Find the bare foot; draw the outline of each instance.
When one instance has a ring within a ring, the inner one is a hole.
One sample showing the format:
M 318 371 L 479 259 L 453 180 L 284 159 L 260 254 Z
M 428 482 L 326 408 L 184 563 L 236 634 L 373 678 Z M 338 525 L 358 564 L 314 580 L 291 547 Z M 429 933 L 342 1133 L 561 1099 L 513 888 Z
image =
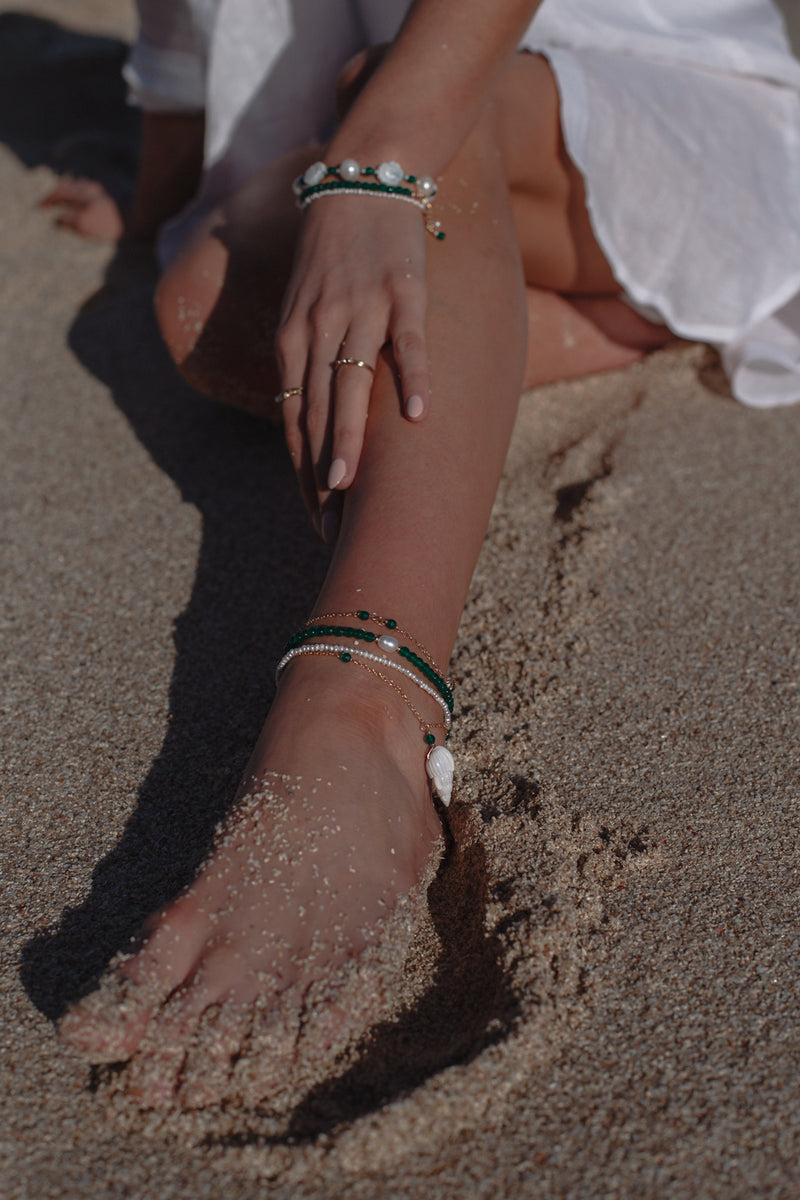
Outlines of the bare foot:
M 385 920 L 424 877 L 441 846 L 441 828 L 427 789 L 422 734 L 402 701 L 382 681 L 330 659 L 301 658 L 287 671 L 235 803 L 197 880 L 176 901 L 150 919 L 142 948 L 113 965 L 96 990 L 61 1019 L 60 1036 L 93 1062 L 129 1062 L 125 1087 L 145 1107 L 156 1107 L 176 1097 L 188 1107 L 211 1103 L 233 1093 L 255 1103 L 266 1098 L 292 1070 L 300 1022 L 317 1022 L 316 1052 L 323 1054 L 353 1033 L 362 1033 L 374 1018 L 377 1000 L 366 977 L 337 992 L 336 979 L 379 939 Z
M 70 229 L 88 238 L 118 243 L 124 232 L 124 220 L 118 204 L 98 181 L 66 176 L 61 178 L 53 190 L 38 203 L 40 207 L 52 207 L 59 210 L 56 224 Z

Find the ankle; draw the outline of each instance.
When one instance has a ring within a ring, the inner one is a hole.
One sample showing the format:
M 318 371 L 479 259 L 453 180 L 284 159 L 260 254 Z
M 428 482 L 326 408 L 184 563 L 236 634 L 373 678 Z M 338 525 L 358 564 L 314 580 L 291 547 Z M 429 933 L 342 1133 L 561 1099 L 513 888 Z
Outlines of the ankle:
M 424 731 L 415 715 L 393 686 L 352 662 L 345 664 L 332 657 L 309 655 L 294 659 L 282 676 L 276 702 L 296 710 L 301 705 L 307 709 L 309 723 L 316 728 L 324 727 L 333 730 L 346 739 L 353 738 L 360 744 L 369 743 L 393 757 L 399 756 L 405 759 L 412 747 L 425 751 Z M 436 722 L 442 719 L 432 699 L 421 693 L 413 696 L 412 704 L 425 721 Z M 414 684 L 408 684 L 409 693 L 414 690 Z

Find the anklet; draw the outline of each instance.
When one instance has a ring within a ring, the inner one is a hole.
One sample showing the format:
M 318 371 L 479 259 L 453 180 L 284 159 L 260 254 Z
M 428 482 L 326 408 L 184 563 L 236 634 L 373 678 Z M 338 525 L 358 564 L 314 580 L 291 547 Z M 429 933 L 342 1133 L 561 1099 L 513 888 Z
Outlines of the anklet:
M 378 643 L 382 649 L 399 654 L 419 670 L 433 685 L 443 698 L 452 713 L 454 702 L 452 690 L 438 672 L 424 659 L 406 646 L 401 646 L 396 638 L 389 635 L 377 635 L 371 631 L 348 626 L 324 625 L 312 625 L 300 630 L 289 639 L 284 649 L 284 654 L 314 638 L 330 636 L 359 639 L 371 643 Z
M 339 657 L 341 661 L 348 662 L 355 658 L 359 660 L 369 660 L 395 670 L 411 680 L 419 688 L 433 699 L 443 708 L 444 728 L 449 731 L 452 723 L 451 711 L 444 700 L 435 689 L 417 677 L 413 671 L 390 659 L 355 647 L 343 651 L 341 646 L 332 644 L 316 643 L 299 646 L 286 652 L 277 664 L 275 678 L 277 684 L 283 670 L 294 657 L 321 652 Z
M 401 688 L 366 664 L 358 662 L 361 667 L 390 686 L 404 701 L 418 721 L 423 732 L 423 739 L 428 747 L 425 759 L 426 770 L 434 796 L 438 797 L 444 806 L 448 807 L 450 803 L 454 776 L 455 760 L 450 750 L 444 744 L 436 744 L 435 736 L 431 731 L 435 728 L 442 728 L 441 725 L 425 722 Z M 444 736 L 449 738 L 449 729 Z
M 395 682 L 361 661 L 360 656 L 353 656 L 354 652 L 343 651 L 337 646 L 322 646 L 313 643 L 312 646 L 302 646 L 288 652 L 288 661 L 300 654 L 310 654 L 323 658 L 336 658 L 341 662 L 353 662 L 364 671 L 381 680 L 398 695 L 411 711 L 419 722 L 423 741 L 428 747 L 425 758 L 425 768 L 434 796 L 439 798 L 445 807 L 449 806 L 456 766 L 456 762 L 447 746 L 438 744 L 433 730 L 445 730 L 445 739 L 450 737 L 450 729 L 436 721 L 426 721 L 402 689 Z M 286 665 L 282 658 L 278 668 Z
M 444 678 L 426 647 L 406 631 L 399 627 L 393 618 L 383 618 L 366 610 L 359 610 L 351 612 L 333 613 L 311 618 L 286 646 L 288 650 L 297 638 L 297 644 L 314 635 L 311 631 L 319 629 L 321 636 L 354 636 L 370 642 L 376 642 L 382 649 L 406 659 L 426 676 L 446 701 L 451 712 L 453 711 L 453 694 L 451 681 Z M 318 625 L 317 622 L 354 617 L 364 622 L 371 620 L 392 632 L 378 636 L 368 630 L 355 629 L 350 627 Z M 395 634 L 407 639 L 424 654 L 426 658 L 421 658 L 407 646 L 401 646 Z
M 363 610 L 356 610 L 321 614 L 311 618 L 304 624 L 303 628 L 313 623 L 326 622 L 333 620 L 350 619 L 354 618 L 363 622 L 371 621 L 384 627 L 392 633 L 409 641 L 424 655 L 432 666 L 444 677 L 444 673 L 439 670 L 432 654 L 422 643 L 406 630 L 400 627 L 394 618 L 385 618 L 374 612 Z M 447 685 L 452 688 L 452 679 L 446 678 Z

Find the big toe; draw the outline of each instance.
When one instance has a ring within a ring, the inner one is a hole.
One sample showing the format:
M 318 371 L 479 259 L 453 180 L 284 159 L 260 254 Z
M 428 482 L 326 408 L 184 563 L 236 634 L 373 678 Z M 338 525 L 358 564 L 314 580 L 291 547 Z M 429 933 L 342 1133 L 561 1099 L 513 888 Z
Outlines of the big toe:
M 86 1001 L 75 1006 L 58 1022 L 57 1031 L 60 1039 L 92 1063 L 111 1063 L 127 1061 L 135 1052 L 145 1033 L 152 1010 L 150 1004 L 132 1005 L 106 1012 Z

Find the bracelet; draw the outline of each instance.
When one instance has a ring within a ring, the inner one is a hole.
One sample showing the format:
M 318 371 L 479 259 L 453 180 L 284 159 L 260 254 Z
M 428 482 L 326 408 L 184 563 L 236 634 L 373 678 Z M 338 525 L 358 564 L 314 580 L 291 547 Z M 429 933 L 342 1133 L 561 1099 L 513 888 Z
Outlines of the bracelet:
M 296 194 L 301 198 L 306 190 L 322 183 L 326 176 L 331 175 L 340 180 L 349 183 L 354 183 L 362 176 L 375 177 L 380 185 L 391 188 L 406 184 L 411 184 L 419 198 L 432 201 L 437 191 L 436 182 L 429 176 L 415 176 L 404 172 L 402 167 L 395 161 L 382 162 L 377 168 L 367 166 L 362 168 L 355 159 L 347 158 L 337 165 L 329 166 L 321 161 L 314 162 L 294 182 L 293 187 Z
M 355 159 L 347 158 L 337 165 L 329 166 L 320 160 L 311 164 L 302 175 L 295 179 L 292 186 L 301 210 L 317 199 L 338 194 L 354 194 L 396 199 L 416 205 L 426 216 L 438 188 L 432 177 L 406 174 L 396 161 L 384 161 L 377 167 L 362 167 Z M 425 228 L 438 240 L 443 240 L 445 235 L 438 220 L 426 219 Z

